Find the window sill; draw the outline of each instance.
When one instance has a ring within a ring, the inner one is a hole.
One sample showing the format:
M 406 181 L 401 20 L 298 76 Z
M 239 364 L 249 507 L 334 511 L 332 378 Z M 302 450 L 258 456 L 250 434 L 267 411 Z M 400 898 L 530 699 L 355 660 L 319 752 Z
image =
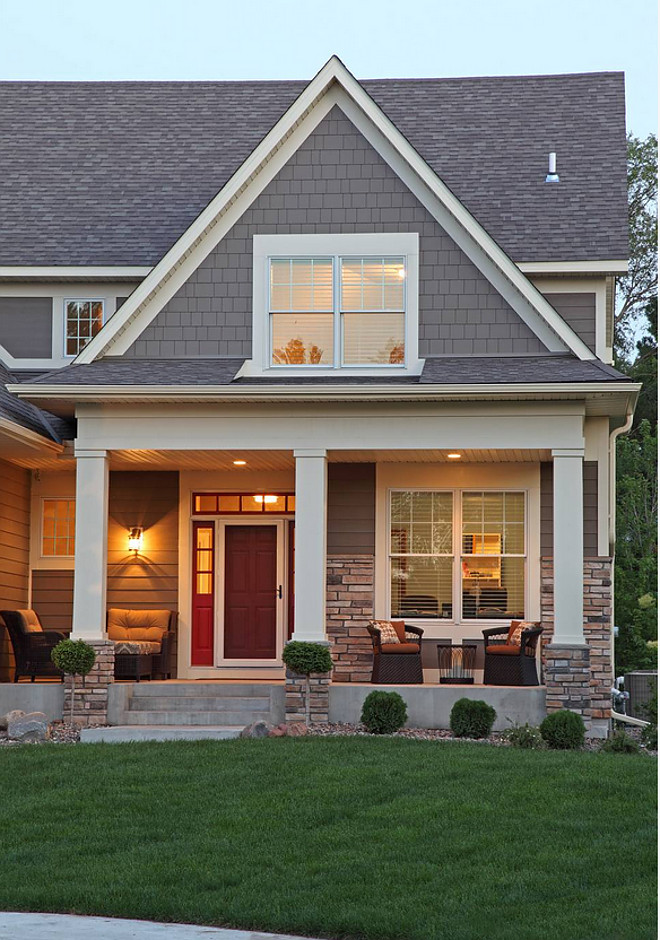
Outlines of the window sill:
M 246 360 L 234 378 L 253 377 L 277 379 L 297 377 L 306 378 L 344 378 L 348 380 L 352 378 L 376 378 L 415 377 L 420 375 L 424 366 L 424 359 L 417 359 L 409 365 L 378 365 L 357 368 L 341 367 L 332 368 L 315 366 L 277 366 L 266 368 L 260 368 L 258 363 L 253 360 Z

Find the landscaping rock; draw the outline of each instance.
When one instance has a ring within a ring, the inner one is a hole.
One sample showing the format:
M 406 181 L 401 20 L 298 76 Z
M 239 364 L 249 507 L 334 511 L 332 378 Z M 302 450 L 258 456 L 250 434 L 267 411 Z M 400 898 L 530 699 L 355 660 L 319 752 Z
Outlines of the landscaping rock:
M 240 733 L 239 737 L 244 738 L 263 738 L 268 736 L 273 727 L 269 722 L 263 721 L 256 721 L 246 726 Z
M 21 710 L 13 710 L 9 712 L 3 717 L 0 717 L 0 730 L 7 731 L 9 722 L 23 716 L 25 712 Z
M 286 736 L 286 724 L 280 724 L 272 728 L 269 733 L 268 737 L 279 737 Z
M 306 725 L 302 722 L 293 722 L 286 725 L 286 732 L 287 736 L 297 737 L 298 736 L 304 736 L 308 734 L 308 729 Z
M 24 713 L 8 719 L 8 739 L 26 743 L 40 742 L 46 740 L 48 733 L 48 720 L 45 714 L 40 712 Z

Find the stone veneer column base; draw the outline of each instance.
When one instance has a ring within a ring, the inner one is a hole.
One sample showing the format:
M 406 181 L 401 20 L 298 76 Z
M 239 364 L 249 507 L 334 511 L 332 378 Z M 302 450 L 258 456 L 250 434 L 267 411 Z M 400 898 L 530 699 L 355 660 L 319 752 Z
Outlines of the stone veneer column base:
M 336 682 L 370 682 L 373 665 L 372 642 L 366 628 L 367 623 L 374 618 L 374 557 L 370 555 L 329 555 L 327 561 L 327 633 L 334 664 L 332 679 Z
M 294 673 L 287 669 L 285 684 L 285 723 L 306 722 L 305 704 L 306 684 L 306 676 Z M 331 677 L 329 673 L 322 673 L 309 675 L 310 713 L 310 725 L 329 722 L 329 692 Z
M 567 709 L 579 713 L 590 730 L 592 716 L 590 674 L 590 653 L 588 645 L 558 646 L 550 643 L 545 651 L 546 707 L 549 714 L 560 709 Z
M 86 677 L 75 676 L 74 711 L 74 724 L 82 728 L 88 728 L 106 725 L 108 716 L 108 687 L 114 680 L 114 642 L 106 640 L 87 641 L 95 650 L 96 658 L 93 668 Z M 71 684 L 70 677 L 65 678 L 64 720 L 68 723 L 71 712 Z
M 610 694 L 613 677 L 612 605 L 612 559 L 608 557 L 584 558 L 584 634 L 586 643 L 584 647 L 556 647 L 552 644 L 554 625 L 554 583 L 552 558 L 541 559 L 542 581 L 541 602 L 544 631 L 544 663 L 547 690 L 548 712 L 565 707 L 582 713 L 591 735 L 607 735 L 611 705 Z M 586 650 L 589 673 L 589 705 L 553 705 L 556 701 L 566 702 L 562 695 L 568 695 L 568 701 L 575 703 L 582 697 L 583 683 L 584 654 L 572 654 L 577 650 Z M 575 683 L 563 679 L 565 667 L 575 676 Z

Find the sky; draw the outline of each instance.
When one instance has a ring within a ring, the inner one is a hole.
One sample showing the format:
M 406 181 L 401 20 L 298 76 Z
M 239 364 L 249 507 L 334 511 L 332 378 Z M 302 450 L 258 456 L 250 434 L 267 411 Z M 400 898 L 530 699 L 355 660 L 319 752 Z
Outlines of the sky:
M 357 78 L 472 76 L 622 70 L 626 72 L 628 129 L 641 138 L 657 130 L 657 12 L 655 0 L 427 0 L 229 0 L 21 0 L 0 0 L 0 80 L 194 80 L 311 79 L 332 54 L 337 54 Z

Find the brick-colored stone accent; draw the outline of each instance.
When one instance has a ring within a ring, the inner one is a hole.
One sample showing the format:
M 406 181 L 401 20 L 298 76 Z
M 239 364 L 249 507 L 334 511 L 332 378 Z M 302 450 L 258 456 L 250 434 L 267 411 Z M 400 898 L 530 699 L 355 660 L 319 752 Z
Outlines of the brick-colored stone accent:
M 114 680 L 114 643 L 107 640 L 86 641 L 95 649 L 96 660 L 92 669 L 86 677 L 75 676 L 74 717 L 74 724 L 82 728 L 96 727 L 107 724 L 108 700 L 108 687 Z M 67 676 L 65 683 L 64 721 L 69 722 L 71 699 L 71 679 Z
M 545 650 L 546 707 L 549 713 L 562 709 L 568 709 L 580 713 L 589 729 L 592 717 L 590 675 L 590 653 L 588 645 L 578 646 L 556 646 L 550 643 Z
M 612 559 L 608 557 L 592 557 L 584 559 L 584 628 L 589 670 L 589 705 L 582 707 L 590 713 L 584 717 L 595 724 L 608 721 L 610 706 L 610 691 L 613 673 L 611 623 L 612 619 Z M 542 558 L 541 606 L 544 629 L 544 663 L 548 693 L 548 711 L 553 710 L 557 707 L 573 707 L 564 705 L 554 706 L 552 702 L 565 700 L 550 694 L 551 683 L 562 681 L 558 677 L 564 674 L 558 663 L 569 662 L 570 672 L 575 674 L 575 681 L 566 682 L 566 689 L 573 688 L 574 702 L 580 697 L 582 661 L 582 656 L 570 657 L 563 656 L 560 649 L 551 647 L 554 622 L 554 586 L 552 558 Z
M 305 696 L 307 689 L 307 677 L 287 670 L 285 684 L 285 718 L 287 723 L 300 722 L 306 722 Z M 329 690 L 331 678 L 329 672 L 309 675 L 310 715 L 310 725 L 329 721 Z
M 367 555 L 352 556 L 330 555 L 327 561 L 327 633 L 334 664 L 332 677 L 335 682 L 370 682 L 373 662 L 372 643 L 365 625 L 374 617 L 374 557 Z

